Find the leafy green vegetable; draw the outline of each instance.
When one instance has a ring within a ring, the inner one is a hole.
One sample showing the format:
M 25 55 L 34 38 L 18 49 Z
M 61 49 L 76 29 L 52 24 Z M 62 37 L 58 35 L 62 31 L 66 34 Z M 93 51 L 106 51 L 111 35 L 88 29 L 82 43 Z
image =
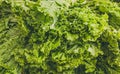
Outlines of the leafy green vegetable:
M 119 74 L 120 72 L 120 23 L 120 7 L 118 2 L 117 1 L 109 0 L 0 0 L 0 74 L 114 74 Z

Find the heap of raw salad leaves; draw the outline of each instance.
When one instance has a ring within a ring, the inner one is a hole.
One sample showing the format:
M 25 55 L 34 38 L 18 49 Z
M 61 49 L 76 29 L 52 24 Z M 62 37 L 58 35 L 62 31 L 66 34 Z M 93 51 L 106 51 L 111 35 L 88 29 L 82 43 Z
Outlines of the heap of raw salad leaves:
M 119 0 L 0 0 L 0 74 L 120 74 L 120 5 Z

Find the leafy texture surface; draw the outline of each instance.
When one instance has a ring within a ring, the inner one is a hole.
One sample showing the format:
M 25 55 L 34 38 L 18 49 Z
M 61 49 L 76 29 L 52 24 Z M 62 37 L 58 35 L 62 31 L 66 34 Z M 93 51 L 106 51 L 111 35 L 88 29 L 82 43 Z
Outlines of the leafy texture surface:
M 120 74 L 120 4 L 118 0 L 62 0 L 0 0 L 0 74 Z

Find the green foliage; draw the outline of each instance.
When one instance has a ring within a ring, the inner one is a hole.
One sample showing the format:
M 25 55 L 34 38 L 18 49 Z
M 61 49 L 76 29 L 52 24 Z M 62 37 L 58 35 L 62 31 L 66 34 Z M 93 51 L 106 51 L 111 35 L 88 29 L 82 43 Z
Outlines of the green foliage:
M 111 0 L 0 0 L 0 74 L 114 74 L 120 74 L 120 19 L 120 10 L 119 3 L 110 1 Z

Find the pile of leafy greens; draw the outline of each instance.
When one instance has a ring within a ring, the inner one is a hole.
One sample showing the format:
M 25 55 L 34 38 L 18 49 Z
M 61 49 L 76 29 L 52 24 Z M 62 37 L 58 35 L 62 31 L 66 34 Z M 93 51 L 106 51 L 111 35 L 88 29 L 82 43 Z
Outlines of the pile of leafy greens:
M 0 74 L 120 74 L 120 4 L 118 0 L 62 0 L 0 0 Z

